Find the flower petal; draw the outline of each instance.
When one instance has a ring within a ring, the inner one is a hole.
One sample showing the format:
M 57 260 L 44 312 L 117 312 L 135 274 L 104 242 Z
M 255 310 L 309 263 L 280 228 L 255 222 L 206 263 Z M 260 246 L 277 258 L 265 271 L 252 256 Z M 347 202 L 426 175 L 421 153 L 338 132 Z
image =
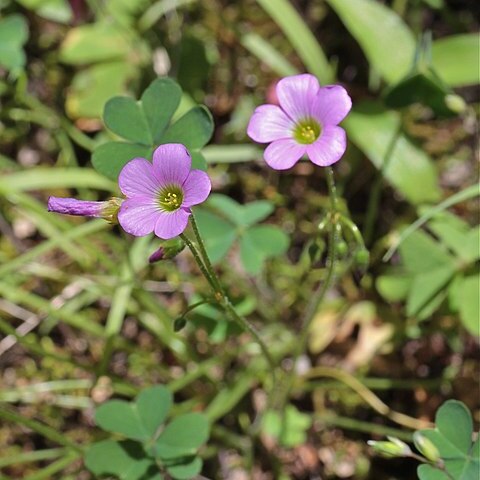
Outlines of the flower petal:
M 183 200 L 183 206 L 188 207 L 199 204 L 206 200 L 211 190 L 211 184 L 210 179 L 206 172 L 199 170 L 191 170 L 182 187 L 184 195 Z
M 126 199 L 122 204 L 118 213 L 118 221 L 122 228 L 128 233 L 135 236 L 144 236 L 152 232 L 154 229 L 156 222 L 161 214 L 159 207 L 152 202 L 151 198 L 147 197 L 135 197 L 137 198 Z
M 181 208 L 173 212 L 162 212 L 157 219 L 154 230 L 156 235 L 160 238 L 166 240 L 180 235 L 185 229 L 188 223 L 188 218 L 191 213 L 189 210 Z
M 349 112 L 352 106 L 352 102 L 346 90 L 342 87 L 338 85 L 333 85 L 320 88 L 316 99 L 312 107 L 312 116 L 318 120 L 323 125 L 336 125 L 342 121 Z
M 293 167 L 306 152 L 306 145 L 301 145 L 290 139 L 283 139 L 272 142 L 267 148 L 264 153 L 264 158 L 267 164 L 272 168 L 278 170 L 284 170 Z
M 314 102 L 319 89 L 319 82 L 315 76 L 308 74 L 302 74 L 283 78 L 277 83 L 276 91 L 280 105 L 285 112 L 295 121 L 301 120 L 311 116 L 311 108 Z
M 162 185 L 171 184 L 182 185 L 190 172 L 191 164 L 191 157 L 186 147 L 181 144 L 172 144 L 160 145 L 153 153 L 153 169 L 158 181 Z
M 321 166 L 328 166 L 338 161 L 343 155 L 346 149 L 346 133 L 341 127 L 328 125 L 322 129 L 320 137 L 313 144 L 307 145 L 307 155 L 314 164 Z
M 247 129 L 247 135 L 256 142 L 262 143 L 266 143 L 284 138 L 291 138 L 293 129 L 295 125 L 292 119 L 289 118 L 281 108 L 275 105 L 263 105 L 256 108 L 249 122 Z
M 51 196 L 49 198 L 47 207 L 49 212 L 54 212 L 63 214 L 84 216 L 91 217 L 102 217 L 102 213 L 108 202 L 104 201 L 86 201 L 69 198 L 62 198 Z
M 152 164 L 147 160 L 143 158 L 135 158 L 127 163 L 120 172 L 118 181 L 120 189 L 124 195 L 128 197 L 143 196 L 155 196 L 158 189 L 157 183 L 153 174 Z

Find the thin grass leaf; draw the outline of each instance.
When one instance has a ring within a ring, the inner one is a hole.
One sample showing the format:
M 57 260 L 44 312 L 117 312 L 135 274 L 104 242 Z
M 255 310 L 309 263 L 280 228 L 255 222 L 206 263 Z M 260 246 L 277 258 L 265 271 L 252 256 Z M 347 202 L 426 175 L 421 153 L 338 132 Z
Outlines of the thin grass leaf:
M 301 16 L 288 0 L 256 0 L 278 25 L 284 33 L 309 71 L 316 76 L 322 84 L 330 84 L 334 79 L 334 75 L 327 58 L 321 47 L 318 43 L 310 29 L 305 23 Z
M 294 66 L 277 50 L 267 41 L 255 33 L 249 33 L 241 36 L 241 43 L 247 50 L 272 69 L 276 73 L 281 76 L 289 76 L 299 73 L 298 69 Z
M 43 190 L 55 188 L 87 188 L 103 190 L 113 192 L 118 192 L 117 184 L 106 178 L 93 170 L 82 168 L 54 168 L 36 167 L 35 169 L 27 170 L 8 174 L 3 177 L 0 187 L 0 193 L 6 194 L 7 192 L 18 191 Z

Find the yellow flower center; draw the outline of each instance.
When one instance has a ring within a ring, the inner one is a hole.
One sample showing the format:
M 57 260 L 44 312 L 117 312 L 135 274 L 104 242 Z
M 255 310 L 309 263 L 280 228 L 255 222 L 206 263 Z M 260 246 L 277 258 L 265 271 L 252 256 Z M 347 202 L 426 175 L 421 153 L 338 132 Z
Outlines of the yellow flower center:
M 181 207 L 183 200 L 183 193 L 180 187 L 175 185 L 171 185 L 163 188 L 160 192 L 158 198 L 158 202 L 160 206 L 163 210 L 171 212 L 176 210 Z
M 317 140 L 320 135 L 321 131 L 321 126 L 316 120 L 311 118 L 307 118 L 297 123 L 294 129 L 293 134 L 296 141 L 301 144 L 309 144 L 313 143 Z

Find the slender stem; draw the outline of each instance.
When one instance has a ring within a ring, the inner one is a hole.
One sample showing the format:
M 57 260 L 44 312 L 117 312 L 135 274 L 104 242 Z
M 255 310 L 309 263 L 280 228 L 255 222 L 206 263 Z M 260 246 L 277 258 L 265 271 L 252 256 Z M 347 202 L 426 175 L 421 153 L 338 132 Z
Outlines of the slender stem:
M 395 148 L 402 132 L 402 122 L 401 119 L 389 143 L 383 159 L 381 168 L 377 175 L 371 191 L 368 203 L 364 227 L 363 228 L 363 237 L 366 244 L 370 245 L 372 238 L 379 205 L 381 192 L 383 184 L 384 175 L 391 162 Z
M 207 252 L 202 238 L 199 231 L 193 211 L 190 220 L 194 234 L 199 246 L 201 255 L 205 264 L 207 270 L 211 275 L 216 285 L 216 288 L 225 296 L 224 290 L 220 282 L 217 277 L 210 260 Z
M 190 239 L 186 235 L 182 233 L 180 236 L 186 244 L 192 253 L 196 262 L 200 269 L 202 273 L 205 277 L 216 294 L 217 294 L 217 289 L 214 281 L 210 273 L 208 272 L 196 247 Z
M 253 336 L 260 347 L 264 356 L 268 363 L 271 370 L 274 386 L 276 381 L 275 369 L 276 365 L 267 347 L 256 328 L 242 316 L 238 314 L 226 293 L 214 270 L 205 247 L 204 243 L 199 231 L 193 213 L 191 219 L 192 228 L 201 253 L 200 255 L 196 247 L 190 239 L 183 233 L 181 237 L 190 249 L 197 263 L 203 274 L 208 281 L 214 293 L 214 298 L 232 320 L 239 324 L 241 328 L 247 331 Z
M 330 216 L 332 223 L 329 227 L 328 249 L 327 272 L 324 282 L 320 284 L 311 298 L 304 315 L 302 323 L 300 336 L 293 354 L 293 364 L 285 379 L 284 389 L 280 394 L 278 400 L 279 409 L 283 409 L 292 388 L 299 356 L 304 352 L 306 345 L 310 326 L 327 292 L 332 286 L 334 278 L 337 255 L 337 247 L 339 232 L 335 225 L 338 220 L 337 208 L 338 210 L 338 202 L 332 167 L 327 167 L 326 170 L 330 201 Z
M 414 429 L 431 428 L 431 423 L 423 421 L 393 410 L 387 405 L 374 393 L 351 374 L 345 371 L 331 367 L 319 366 L 313 368 L 305 375 L 301 379 L 301 383 L 311 378 L 326 377 L 333 378 L 347 385 L 359 395 L 372 409 L 396 423 L 403 426 Z

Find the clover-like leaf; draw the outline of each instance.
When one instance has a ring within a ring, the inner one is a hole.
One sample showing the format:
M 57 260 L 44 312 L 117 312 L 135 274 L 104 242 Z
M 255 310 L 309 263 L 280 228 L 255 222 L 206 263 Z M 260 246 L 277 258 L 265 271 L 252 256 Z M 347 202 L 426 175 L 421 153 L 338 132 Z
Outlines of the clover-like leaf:
M 423 464 L 425 465 L 421 465 L 417 468 L 417 472 L 419 480 L 449 480 L 449 476 L 437 468 L 432 466 Z
M 444 462 L 447 471 L 455 480 L 468 480 L 479 477 L 480 473 L 480 460 L 477 449 L 472 443 L 473 424 L 470 412 L 465 405 L 461 402 L 453 400 L 449 400 L 438 409 L 435 420 L 436 428 L 434 429 L 420 430 L 421 435 L 431 441 L 437 449 Z
M 28 37 L 28 27 L 24 17 L 20 15 L 14 14 L 1 19 L 0 22 L 0 65 L 11 71 L 13 75 L 17 75 L 18 73 L 25 65 L 26 57 L 22 47 L 25 43 Z
M 210 139 L 213 133 L 213 120 L 209 111 L 206 107 L 199 105 L 186 112 L 183 116 L 170 126 L 160 140 L 161 144 L 170 143 L 181 143 L 190 149 L 198 149 L 203 147 Z
M 203 463 L 201 458 L 197 457 L 191 457 L 191 459 L 174 465 L 170 465 L 166 467 L 167 472 L 176 480 L 186 480 L 191 479 L 200 473 L 202 468 Z
M 195 455 L 198 449 L 209 438 L 209 424 L 205 415 L 195 412 L 179 415 L 169 423 L 157 439 L 155 451 L 158 457 L 165 460 L 173 459 Z
M 180 103 L 182 91 L 179 85 L 172 79 L 165 77 L 154 80 L 143 93 L 141 97 L 141 104 L 145 115 L 147 119 L 151 135 L 155 144 L 159 144 L 163 134 Z
M 103 117 L 106 125 L 111 131 L 124 138 L 133 142 L 149 146 L 153 141 L 147 119 L 141 104 L 132 98 L 119 96 L 111 98 L 105 105 Z
M 85 464 L 88 469 L 97 476 L 106 475 L 114 475 L 121 480 L 140 480 L 146 476 L 151 479 L 155 478 L 159 480 L 162 478 L 159 473 L 158 468 L 151 459 L 147 457 L 142 445 L 136 442 L 130 440 L 118 442 L 111 440 L 105 440 L 91 445 L 88 449 L 85 456 Z
M 235 230 L 235 226 L 230 222 L 204 209 L 197 208 L 195 211 L 195 216 L 205 244 L 207 251 L 212 262 L 216 263 L 223 259 L 233 245 L 237 234 Z
M 144 427 L 137 410 L 134 404 L 121 400 L 111 400 L 101 405 L 95 412 L 95 420 L 98 426 L 107 431 L 119 433 L 129 438 L 143 441 L 149 439 L 149 434 Z
M 262 225 L 253 227 L 245 231 L 240 240 L 240 255 L 243 264 L 248 273 L 257 274 L 260 272 L 264 262 L 267 258 L 284 254 L 288 248 L 289 244 L 289 239 L 287 235 L 277 227 L 272 225 Z
M 143 441 L 148 441 L 154 436 L 158 429 L 164 421 L 172 404 L 172 395 L 166 387 L 162 386 L 156 386 L 144 390 L 140 393 L 134 402 L 128 402 L 121 400 L 112 400 L 105 403 L 98 408 L 95 413 L 95 419 L 97 424 L 105 430 L 116 433 L 119 433 L 131 439 Z
M 171 392 L 165 387 L 160 385 L 143 390 L 137 397 L 135 402 L 137 410 L 145 430 L 152 436 L 156 433 L 159 427 L 165 420 L 173 402 Z
M 94 152 L 92 158 L 92 163 L 96 170 L 111 179 L 116 179 L 125 164 L 132 159 L 137 157 L 146 158 L 150 158 L 152 151 L 152 147 L 135 143 L 121 142 L 107 142 L 97 147 Z
M 182 91 L 179 85 L 170 78 L 158 78 L 143 93 L 139 102 L 130 97 L 114 97 L 106 103 L 103 116 L 105 124 L 111 131 L 129 142 L 109 142 L 99 146 L 94 152 L 92 160 L 94 167 L 100 172 L 113 179 L 117 178 L 120 171 L 127 162 L 137 156 L 150 159 L 155 148 L 159 145 L 169 143 L 182 143 L 191 151 L 193 168 L 205 170 L 206 166 L 206 161 L 199 151 L 210 139 L 214 129 L 212 116 L 205 106 L 195 106 L 175 122 L 170 123 L 180 103 Z

